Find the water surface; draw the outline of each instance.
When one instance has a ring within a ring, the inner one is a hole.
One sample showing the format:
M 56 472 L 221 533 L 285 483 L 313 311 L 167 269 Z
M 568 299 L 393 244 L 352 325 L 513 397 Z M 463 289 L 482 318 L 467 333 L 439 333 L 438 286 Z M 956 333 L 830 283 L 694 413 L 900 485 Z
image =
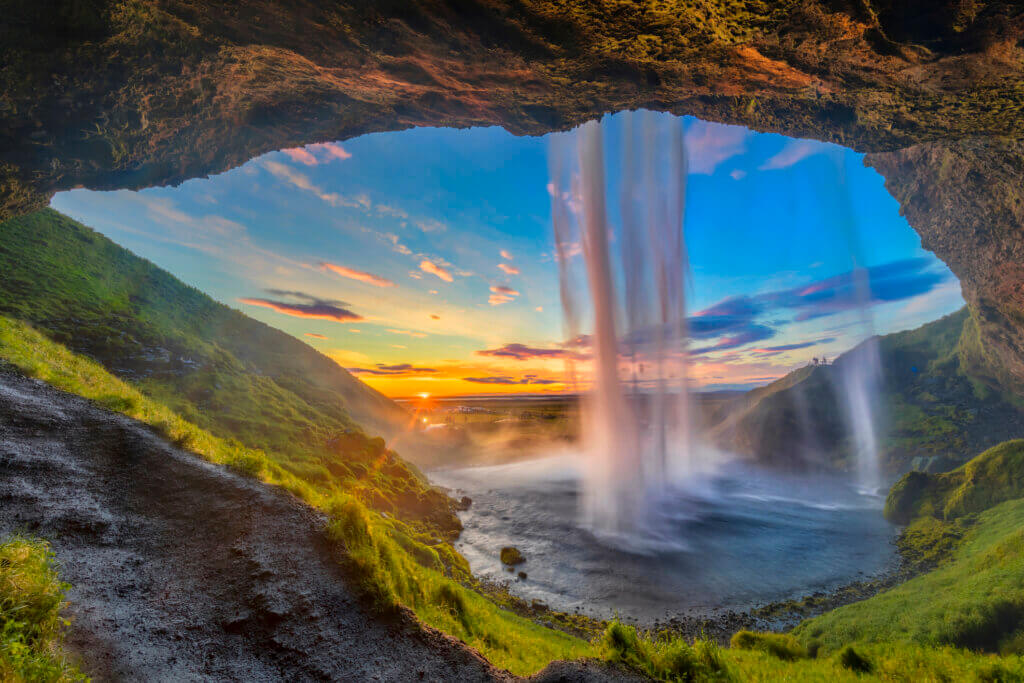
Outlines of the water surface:
M 523 598 L 542 600 L 557 609 L 608 617 L 613 615 L 648 620 L 687 613 L 746 609 L 764 603 L 828 590 L 890 569 L 895 562 L 894 529 L 881 515 L 882 499 L 861 493 L 850 483 L 836 477 L 782 474 L 735 461 L 690 481 L 685 487 L 670 487 L 663 500 L 657 502 L 658 516 L 647 533 L 598 537 L 581 526 L 577 508 L 580 458 L 571 454 L 510 464 L 431 472 L 433 480 L 473 499 L 472 507 L 462 515 L 465 529 L 457 545 L 477 576 L 495 580 L 511 579 L 513 592 Z M 516 569 L 529 574 L 522 582 L 503 568 L 497 556 L 503 545 L 518 546 L 528 561 Z

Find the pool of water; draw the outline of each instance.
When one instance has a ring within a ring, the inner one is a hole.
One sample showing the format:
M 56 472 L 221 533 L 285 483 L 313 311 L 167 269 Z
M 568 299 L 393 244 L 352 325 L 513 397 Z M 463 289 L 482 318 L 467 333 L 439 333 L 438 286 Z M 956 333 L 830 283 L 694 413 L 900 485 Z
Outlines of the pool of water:
M 839 477 L 782 474 L 733 460 L 674 489 L 654 506 L 657 512 L 645 532 L 613 537 L 594 535 L 580 523 L 577 507 L 581 458 L 571 453 L 519 463 L 431 472 L 432 480 L 474 500 L 470 509 L 461 515 L 465 529 L 456 546 L 469 561 L 475 575 L 494 580 L 511 580 L 512 592 L 526 599 L 538 599 L 561 611 L 579 610 L 599 617 L 619 616 L 650 620 L 688 613 L 746 609 L 764 603 L 828 590 L 891 569 L 895 563 L 894 528 L 882 518 L 882 498 L 861 492 Z M 500 548 L 507 545 L 518 547 L 528 560 L 516 569 L 528 573 L 524 581 L 507 572 L 499 560 Z

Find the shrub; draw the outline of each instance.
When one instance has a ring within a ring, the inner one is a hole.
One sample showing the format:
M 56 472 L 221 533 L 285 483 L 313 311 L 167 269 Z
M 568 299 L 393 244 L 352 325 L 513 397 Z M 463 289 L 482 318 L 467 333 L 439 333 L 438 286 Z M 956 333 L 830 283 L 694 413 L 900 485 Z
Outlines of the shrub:
M 841 665 L 845 668 L 858 673 L 870 673 L 874 668 L 870 660 L 860 654 L 851 646 L 848 645 L 840 651 L 838 659 Z
M 732 648 L 743 650 L 751 650 L 764 652 L 784 661 L 792 661 L 808 657 L 806 649 L 793 636 L 786 634 L 754 632 L 743 630 L 733 635 L 730 642 Z

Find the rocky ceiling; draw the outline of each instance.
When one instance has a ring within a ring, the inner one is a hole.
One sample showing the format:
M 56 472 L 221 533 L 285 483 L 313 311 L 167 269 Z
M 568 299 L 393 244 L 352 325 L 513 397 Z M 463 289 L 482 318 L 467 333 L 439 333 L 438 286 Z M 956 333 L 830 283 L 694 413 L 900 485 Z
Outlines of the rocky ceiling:
M 5 0 L 0 31 L 0 219 L 43 207 L 55 191 L 75 187 L 107 189 L 167 184 L 223 171 L 269 150 L 419 125 L 448 126 L 498 125 L 524 135 L 566 128 L 608 111 L 644 107 L 834 142 L 870 153 L 866 161 L 882 173 L 913 227 L 960 278 L 975 315 L 982 353 L 991 375 L 1024 386 L 1024 208 L 1021 204 L 1024 153 L 1024 9 L 1019 2 L 988 0 L 274 0 Z

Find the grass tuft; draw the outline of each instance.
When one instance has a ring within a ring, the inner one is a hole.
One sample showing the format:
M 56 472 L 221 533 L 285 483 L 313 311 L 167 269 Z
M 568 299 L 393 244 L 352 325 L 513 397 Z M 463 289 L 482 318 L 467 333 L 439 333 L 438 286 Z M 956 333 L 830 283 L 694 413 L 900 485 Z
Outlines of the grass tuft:
M 807 649 L 795 638 L 788 634 L 752 632 L 744 630 L 738 632 L 731 637 L 730 646 L 735 649 L 762 651 L 784 661 L 792 661 L 808 657 Z
M 59 682 L 88 680 L 69 659 L 62 647 L 64 632 L 68 622 L 60 616 L 68 586 L 61 582 L 53 566 L 54 559 L 47 543 L 41 540 L 16 535 L 0 543 L 0 681 L 38 681 Z

